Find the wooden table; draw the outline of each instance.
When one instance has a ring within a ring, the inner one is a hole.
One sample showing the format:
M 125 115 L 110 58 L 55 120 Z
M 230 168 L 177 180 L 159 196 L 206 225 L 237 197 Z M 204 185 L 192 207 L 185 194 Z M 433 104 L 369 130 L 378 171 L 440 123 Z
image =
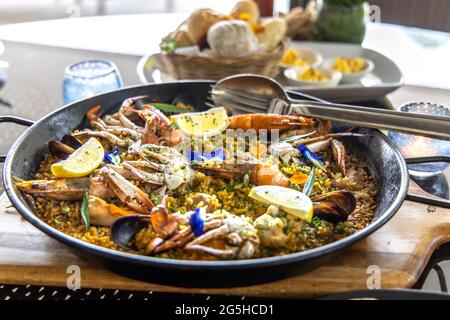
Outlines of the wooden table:
M 370 236 L 357 243 L 346 252 L 330 263 L 308 273 L 287 279 L 265 284 L 244 287 L 216 289 L 182 288 L 149 283 L 128 279 L 110 272 L 98 265 L 91 264 L 75 255 L 65 246 L 41 232 L 27 222 L 12 208 L 6 196 L 2 195 L 0 199 L 0 284 L 24 284 L 66 287 L 68 275 L 67 268 L 72 265 L 81 267 L 81 288 L 104 288 L 128 290 L 139 290 L 161 292 L 192 293 L 213 295 L 220 294 L 266 297 L 317 297 L 350 290 L 365 289 L 377 284 L 368 278 L 379 270 L 381 288 L 407 288 L 413 286 L 420 276 L 434 250 L 440 245 L 450 240 L 450 217 L 449 210 L 424 205 L 406 201 L 400 210 L 387 224 Z M 414 192 L 420 192 L 417 188 L 413 186 Z

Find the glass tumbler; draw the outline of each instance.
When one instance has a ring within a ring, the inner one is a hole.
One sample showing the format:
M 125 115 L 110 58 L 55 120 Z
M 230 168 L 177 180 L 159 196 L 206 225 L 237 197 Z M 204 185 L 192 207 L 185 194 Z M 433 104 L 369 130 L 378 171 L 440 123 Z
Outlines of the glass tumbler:
M 66 104 L 93 96 L 97 94 L 121 88 L 123 84 L 120 73 L 116 65 L 110 61 L 100 60 L 88 60 L 75 63 L 67 66 L 64 75 L 63 92 L 64 104 Z
M 450 141 L 429 138 L 421 136 L 411 135 L 391 131 L 387 134 L 399 148 L 402 154 L 406 158 L 432 156 L 450 156 Z M 435 103 L 417 102 L 413 102 L 402 105 L 398 110 L 402 112 L 409 112 L 436 115 L 449 117 L 450 122 L 450 108 Z M 442 163 L 409 164 L 407 168 L 418 173 L 427 173 L 429 174 L 441 172 L 447 168 L 448 164 L 444 162 Z

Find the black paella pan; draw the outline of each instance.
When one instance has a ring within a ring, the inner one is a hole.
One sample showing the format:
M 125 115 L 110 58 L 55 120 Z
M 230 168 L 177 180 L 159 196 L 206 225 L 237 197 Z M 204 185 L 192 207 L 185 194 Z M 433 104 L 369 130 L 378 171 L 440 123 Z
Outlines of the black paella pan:
M 189 261 L 143 256 L 115 251 L 78 240 L 55 229 L 39 219 L 31 210 L 20 192 L 15 189 L 12 176 L 16 176 L 23 179 L 32 179 L 39 163 L 47 152 L 47 141 L 58 140 L 64 135 L 78 127 L 87 126 L 85 114 L 93 106 L 100 104 L 105 109 L 110 108 L 111 113 L 117 110 L 124 99 L 135 96 L 145 95 L 163 102 L 169 102 L 181 95 L 187 96 L 198 110 L 205 109 L 204 105 L 212 81 L 186 81 L 133 87 L 103 94 L 67 105 L 51 113 L 34 123 L 23 119 L 12 117 L 0 117 L 0 122 L 11 122 L 31 126 L 17 140 L 11 148 L 7 156 L 0 159 L 4 162 L 4 183 L 7 194 L 12 203 L 22 216 L 40 230 L 70 247 L 78 254 L 88 259 L 95 260 L 115 272 L 133 278 L 149 281 L 180 286 L 212 287 L 217 286 L 238 286 L 271 281 L 307 271 L 326 263 L 333 257 L 361 239 L 371 234 L 389 220 L 400 207 L 407 194 L 408 182 L 408 174 L 406 164 L 399 151 L 387 137 L 377 130 L 359 129 L 360 132 L 369 133 L 366 137 L 352 137 L 349 142 L 353 145 L 353 149 L 366 159 L 378 182 L 379 190 L 376 209 L 373 222 L 363 230 L 336 242 L 317 248 L 283 256 L 244 260 L 222 261 Z M 306 95 L 302 98 L 315 99 Z M 430 160 L 447 160 L 445 159 L 426 159 Z

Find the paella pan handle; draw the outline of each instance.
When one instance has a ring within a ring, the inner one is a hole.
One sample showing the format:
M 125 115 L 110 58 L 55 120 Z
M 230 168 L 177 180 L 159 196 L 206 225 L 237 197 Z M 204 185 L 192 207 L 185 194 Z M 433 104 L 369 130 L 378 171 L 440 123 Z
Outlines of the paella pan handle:
M 446 208 L 450 208 L 450 201 L 442 198 L 442 200 L 438 199 L 435 197 L 428 197 L 415 194 L 408 194 L 406 195 L 406 199 L 412 201 L 427 204 L 429 205 L 442 207 Z M 450 163 L 450 157 L 446 156 L 432 156 L 430 157 L 425 157 L 409 158 L 405 159 L 407 164 L 415 164 L 430 163 L 443 162 Z
M 0 116 L 0 123 L 2 122 L 20 124 L 18 125 L 30 126 L 34 124 L 34 121 L 33 121 L 19 117 L 13 116 Z M 5 161 L 6 157 L 6 155 L 0 155 L 0 163 L 2 163 Z

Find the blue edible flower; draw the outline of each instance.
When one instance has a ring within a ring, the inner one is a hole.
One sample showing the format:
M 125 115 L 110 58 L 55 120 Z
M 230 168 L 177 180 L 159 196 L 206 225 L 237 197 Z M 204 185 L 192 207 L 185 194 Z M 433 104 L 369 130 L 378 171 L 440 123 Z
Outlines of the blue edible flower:
M 190 220 L 190 225 L 192 229 L 195 236 L 197 237 L 203 234 L 204 232 L 204 219 L 202 215 L 202 211 L 204 211 L 204 208 L 196 208 L 193 214 L 191 215 Z
M 118 165 L 120 164 L 120 160 L 119 151 L 118 147 L 115 147 L 114 151 L 110 152 L 111 153 L 105 152 L 104 157 L 104 161 L 108 163 L 110 163 L 114 165 Z
M 326 172 L 326 170 L 323 166 L 323 161 L 325 160 L 321 157 L 312 152 L 308 147 L 301 145 L 299 145 L 298 148 L 303 157 L 310 162 L 316 167 L 321 169 Z
M 195 161 L 200 162 L 213 159 L 222 160 L 222 161 L 226 159 L 226 155 L 224 149 L 218 149 L 210 153 L 204 153 L 193 151 L 186 151 L 186 155 L 189 161 Z

